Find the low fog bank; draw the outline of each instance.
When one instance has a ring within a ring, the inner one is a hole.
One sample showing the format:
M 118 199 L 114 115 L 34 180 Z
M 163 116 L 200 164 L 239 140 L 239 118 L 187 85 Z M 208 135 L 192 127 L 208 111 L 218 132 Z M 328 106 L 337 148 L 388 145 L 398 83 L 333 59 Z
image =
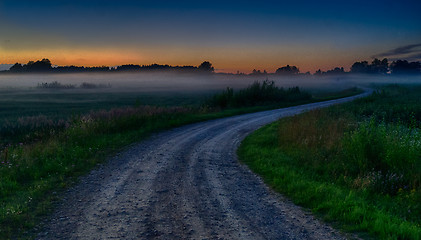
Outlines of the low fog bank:
M 84 83 L 112 86 L 111 88 L 101 89 L 97 91 L 120 91 L 143 92 L 185 92 L 208 91 L 224 89 L 230 87 L 237 89 L 245 87 L 255 81 L 272 80 L 279 86 L 287 88 L 297 86 L 310 90 L 312 89 L 339 90 L 356 86 L 368 86 L 373 83 L 378 84 L 396 83 L 407 84 L 421 83 L 421 76 L 387 76 L 353 75 L 349 74 L 333 76 L 315 76 L 309 75 L 287 76 L 272 75 L 262 76 L 254 76 L 223 74 L 211 74 L 207 75 L 170 73 L 96 73 L 83 74 L 80 73 L 76 74 L 8 74 L 0 75 L 0 89 L 32 88 L 36 88 L 39 84 L 57 82 L 64 85 L 70 85 L 79 86 Z

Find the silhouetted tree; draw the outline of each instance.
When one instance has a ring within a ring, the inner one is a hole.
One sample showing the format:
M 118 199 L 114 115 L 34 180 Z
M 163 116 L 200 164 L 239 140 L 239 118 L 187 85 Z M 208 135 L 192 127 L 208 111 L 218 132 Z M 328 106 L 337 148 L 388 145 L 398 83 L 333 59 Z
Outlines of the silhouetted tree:
M 52 69 L 52 65 L 49 59 L 43 59 L 40 61 L 35 61 L 37 62 L 30 61 L 24 66 L 25 70 L 25 71 L 32 72 L 46 72 L 51 70 Z
M 384 60 L 380 60 L 376 58 L 372 61 L 372 62 L 370 66 L 370 73 L 379 74 L 385 74 L 388 72 L 389 66 L 387 58 L 382 59 Z
M 314 75 L 322 75 L 322 73 L 321 69 L 318 69 L 315 73 Z
M 73 66 L 73 65 L 71 66 L 59 66 L 54 69 L 54 71 L 62 73 L 77 72 L 86 72 L 86 71 L 85 67 L 81 66 L 82 67 L 77 66 Z
M 198 70 L 205 72 L 214 72 L 214 68 L 210 62 L 209 61 L 205 61 L 199 65 Z
M 352 73 L 356 73 L 373 74 L 385 74 L 388 72 L 389 68 L 388 60 L 385 58 L 382 60 L 375 58 L 370 65 L 367 61 L 356 62 L 352 65 L 351 70 Z
M 139 65 L 130 64 L 126 65 L 119 66 L 114 70 L 121 71 L 136 71 L 141 69 L 141 66 Z
M 368 73 L 370 72 L 369 67 L 369 65 L 367 61 L 363 61 L 359 62 L 355 62 L 351 67 L 351 72 L 354 73 Z
M 23 72 L 24 70 L 23 66 L 21 66 L 23 65 L 19 63 L 15 63 L 9 70 L 11 72 Z
M 419 62 L 409 62 L 406 60 L 398 60 L 393 62 L 392 62 L 391 66 L 390 66 L 392 74 L 420 74 L 421 72 L 421 63 Z
M 110 71 L 110 68 L 107 66 L 98 66 L 96 67 L 88 67 L 84 68 L 88 71 L 95 72 L 106 72 Z
M 340 68 L 338 67 L 333 68 L 335 69 L 329 70 L 322 74 L 333 75 L 337 75 L 344 74 L 345 72 L 343 67 Z
M 267 71 L 265 69 L 263 72 L 260 70 L 253 69 L 252 73 L 248 74 L 254 76 L 267 75 Z
M 276 74 L 285 75 L 295 75 L 299 73 L 299 69 L 295 66 L 294 66 L 286 65 L 288 66 L 281 67 L 276 70 Z

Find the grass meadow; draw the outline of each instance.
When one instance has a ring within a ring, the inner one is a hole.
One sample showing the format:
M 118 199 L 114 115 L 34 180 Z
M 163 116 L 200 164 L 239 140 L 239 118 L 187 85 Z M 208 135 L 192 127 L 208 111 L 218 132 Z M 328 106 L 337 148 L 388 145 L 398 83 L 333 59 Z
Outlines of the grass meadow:
M 246 138 L 239 150 L 239 157 L 254 171 L 262 176 L 266 182 L 276 190 L 284 194 L 298 204 L 309 208 L 324 219 L 347 231 L 356 233 L 363 237 L 383 239 L 421 239 L 421 86 L 406 86 L 390 85 L 382 87 L 371 96 L 354 102 L 314 111 L 283 119 L 259 130 Z
M 58 199 L 62 190 L 77 182 L 77 177 L 87 173 L 96 166 L 131 143 L 138 142 L 155 132 L 190 123 L 239 114 L 323 100 L 332 96 L 328 94 L 313 97 L 297 88 L 291 90 L 278 88 L 272 85 L 270 89 L 260 84 L 254 83 L 247 88 L 233 94 L 237 100 L 248 99 L 252 96 L 264 96 L 266 91 L 277 91 L 285 100 L 280 102 L 271 98 L 261 98 L 261 103 L 231 106 L 222 106 L 215 102 L 212 93 L 182 94 L 161 94 L 149 95 L 132 93 L 100 92 L 90 91 L 73 92 L 74 89 L 37 89 L 22 93 L 18 91 L 0 92 L 1 107 L 0 118 L 2 122 L 0 129 L 0 239 L 19 238 L 30 238 L 40 220 L 52 211 L 54 202 Z M 351 89 L 338 94 L 342 96 L 359 93 L 359 89 Z

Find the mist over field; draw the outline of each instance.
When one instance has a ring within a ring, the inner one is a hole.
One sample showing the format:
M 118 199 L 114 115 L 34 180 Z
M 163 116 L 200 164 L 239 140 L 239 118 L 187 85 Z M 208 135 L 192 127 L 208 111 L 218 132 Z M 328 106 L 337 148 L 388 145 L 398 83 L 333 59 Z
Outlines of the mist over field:
M 103 89 L 97 89 L 97 91 L 123 91 L 152 93 L 155 92 L 179 92 L 212 91 L 224 89 L 230 87 L 237 89 L 245 87 L 255 81 L 272 80 L 278 86 L 287 88 L 297 86 L 307 89 L 330 90 L 338 90 L 356 86 L 366 86 L 372 83 L 380 84 L 401 83 L 421 83 L 421 76 L 381 76 L 359 75 L 351 74 L 332 76 L 315 76 L 309 75 L 287 76 L 272 75 L 262 76 L 255 76 L 224 74 L 207 74 L 209 75 L 169 73 L 161 72 L 159 73 L 95 73 L 55 74 L 4 74 L 0 75 L 0 89 L 27 89 L 36 88 L 38 84 L 56 82 L 62 84 L 78 86 L 83 83 L 100 84 L 111 86 L 111 88 Z M 68 91 L 75 91 L 75 89 L 71 89 Z

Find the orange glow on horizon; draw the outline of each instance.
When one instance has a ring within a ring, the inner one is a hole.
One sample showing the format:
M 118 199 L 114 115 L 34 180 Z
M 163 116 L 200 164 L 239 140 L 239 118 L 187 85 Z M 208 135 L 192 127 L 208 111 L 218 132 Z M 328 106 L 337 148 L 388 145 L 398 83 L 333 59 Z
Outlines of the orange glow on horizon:
M 40 60 L 47 57 L 52 63 L 53 65 L 68 66 L 72 65 L 77 66 L 113 66 L 131 63 L 135 64 L 144 61 L 142 57 L 137 54 L 113 50 L 114 51 L 76 50 L 36 50 L 34 51 L 22 51 L 10 53 L 0 53 L 0 59 L 3 60 L 0 64 L 9 64 L 20 63 L 25 64 L 29 61 L 33 61 Z
M 89 67 L 96 66 L 116 66 L 126 64 L 133 64 L 146 65 L 151 64 L 188 65 L 197 66 L 204 61 L 209 61 L 214 65 L 216 72 L 235 73 L 238 71 L 242 73 L 251 73 L 253 69 L 264 71 L 265 70 L 269 73 L 275 72 L 277 68 L 288 65 L 293 65 L 298 67 L 302 73 L 309 72 L 313 73 L 319 69 L 325 71 L 337 67 L 343 67 L 348 71 L 354 61 L 345 59 L 332 61 L 326 59 L 322 61 L 312 58 L 297 59 L 296 57 L 282 56 L 270 56 L 263 58 L 258 58 L 239 56 L 226 52 L 209 58 L 187 54 L 182 57 L 177 54 L 165 54 L 165 51 L 136 51 L 124 49 L 103 50 L 93 49 L 78 49 L 74 50 L 70 49 L 55 49 L 57 50 L 7 51 L 0 52 L 0 64 L 11 64 L 18 63 L 25 64 L 29 61 L 33 61 L 49 58 L 53 65 L 66 66 L 74 65 L 75 66 L 85 66 Z

